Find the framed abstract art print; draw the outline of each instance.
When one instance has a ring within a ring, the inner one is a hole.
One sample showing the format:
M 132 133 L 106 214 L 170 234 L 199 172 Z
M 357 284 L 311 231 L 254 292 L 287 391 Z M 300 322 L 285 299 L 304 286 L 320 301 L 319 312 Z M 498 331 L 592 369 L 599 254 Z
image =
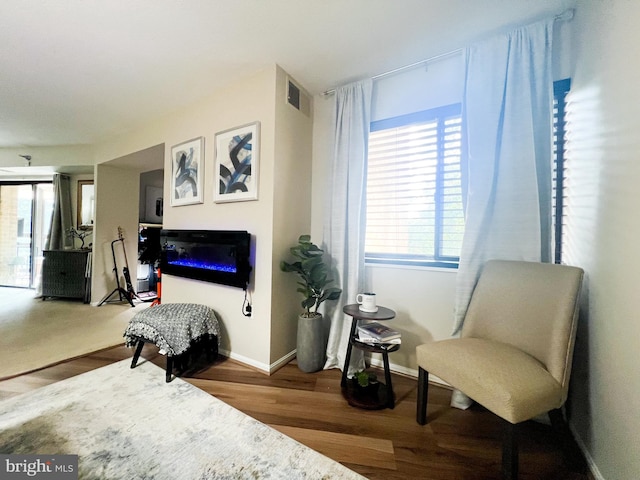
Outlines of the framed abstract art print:
M 171 149 L 172 172 L 171 185 L 171 206 L 177 206 L 200 203 L 203 203 L 204 159 L 204 137 L 199 137 L 174 146 Z
M 214 188 L 214 202 L 219 203 L 254 200 L 258 199 L 259 135 L 259 121 L 217 133 L 215 137 L 215 165 Z

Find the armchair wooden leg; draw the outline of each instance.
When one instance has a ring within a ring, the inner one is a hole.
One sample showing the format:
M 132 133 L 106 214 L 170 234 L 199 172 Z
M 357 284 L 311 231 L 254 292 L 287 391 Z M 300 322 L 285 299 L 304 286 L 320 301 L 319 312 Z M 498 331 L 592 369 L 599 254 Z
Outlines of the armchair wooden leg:
M 516 480 L 518 476 L 518 453 L 517 430 L 517 425 L 504 420 L 503 422 L 504 426 L 503 448 L 502 455 L 502 477 L 506 480 Z
M 586 462 L 583 455 L 570 432 L 569 428 L 561 409 L 555 409 L 548 412 L 549 417 L 553 428 L 560 441 L 561 446 L 566 464 L 569 469 L 577 473 L 585 473 L 587 469 Z
M 426 414 L 428 395 L 428 372 L 421 367 L 419 367 L 418 385 L 417 400 L 417 407 L 416 418 L 417 422 L 421 425 L 426 425 Z

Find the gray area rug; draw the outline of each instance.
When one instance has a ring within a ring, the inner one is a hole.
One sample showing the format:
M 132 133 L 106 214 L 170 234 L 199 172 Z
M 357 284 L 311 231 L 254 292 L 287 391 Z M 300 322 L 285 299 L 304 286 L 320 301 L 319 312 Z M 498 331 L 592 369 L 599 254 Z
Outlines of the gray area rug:
M 129 359 L 0 402 L 0 452 L 10 454 L 79 454 L 79 479 L 165 479 L 170 480 L 227 479 L 363 479 L 360 475 L 248 416 L 201 390 L 178 378 L 166 384 L 163 369 L 144 361 L 131 370 Z

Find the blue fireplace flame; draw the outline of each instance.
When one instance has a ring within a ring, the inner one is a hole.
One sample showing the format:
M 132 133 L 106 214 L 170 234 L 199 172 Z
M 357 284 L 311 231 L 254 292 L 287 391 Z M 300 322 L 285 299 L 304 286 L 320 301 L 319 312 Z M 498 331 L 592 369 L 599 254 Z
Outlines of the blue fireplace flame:
M 237 268 L 233 265 L 228 265 L 217 263 L 208 263 L 191 259 L 180 259 L 173 261 L 168 261 L 169 265 L 196 268 L 207 270 L 218 271 L 222 272 L 235 273 L 237 272 Z

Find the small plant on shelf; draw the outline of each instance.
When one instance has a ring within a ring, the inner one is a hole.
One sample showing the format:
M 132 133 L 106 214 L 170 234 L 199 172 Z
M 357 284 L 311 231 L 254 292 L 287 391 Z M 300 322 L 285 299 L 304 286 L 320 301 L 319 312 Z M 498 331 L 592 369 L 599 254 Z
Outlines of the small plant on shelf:
M 359 388 L 364 389 L 374 389 L 378 387 L 379 383 L 376 374 L 371 372 L 367 372 L 363 370 L 356 372 L 353 377 L 354 382 Z
M 72 227 L 68 229 L 68 236 L 74 240 L 74 243 L 76 238 L 80 240 L 81 244 L 80 249 L 85 249 L 85 238 L 91 235 L 93 231 L 87 230 L 79 231 Z M 90 243 L 88 248 L 92 248 Z M 75 248 L 75 243 L 74 246 Z

